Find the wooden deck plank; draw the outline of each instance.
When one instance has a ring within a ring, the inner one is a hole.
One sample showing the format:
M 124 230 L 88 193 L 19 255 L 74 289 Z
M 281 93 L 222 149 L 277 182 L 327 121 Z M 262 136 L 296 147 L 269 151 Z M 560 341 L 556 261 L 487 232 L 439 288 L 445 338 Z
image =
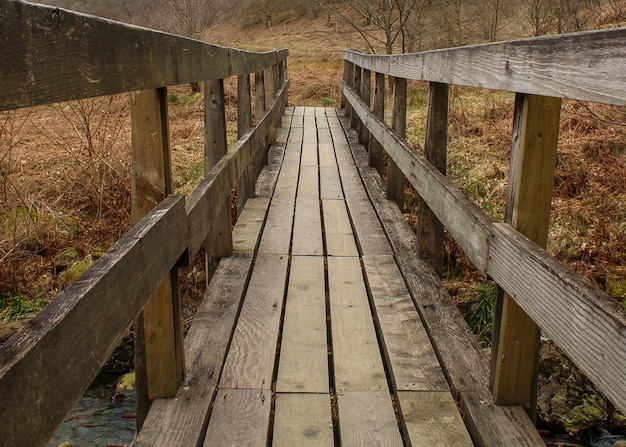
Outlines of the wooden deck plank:
M 362 391 L 358 392 L 350 391 L 338 395 L 338 402 L 341 442 L 342 447 L 380 446 L 389 447 L 402 447 L 403 443 L 393 408 L 390 395 L 385 391 L 374 392 L 370 391 Z
M 474 445 L 461 418 L 454 400 L 449 392 L 425 392 L 403 391 L 398 393 L 398 399 L 406 427 L 413 447 L 429 447 L 434 446 L 457 447 L 470 447 Z
M 369 288 L 375 307 L 385 347 L 384 351 L 392 368 L 392 381 L 397 391 L 449 391 L 448 385 L 428 336 L 398 268 L 392 256 L 364 256 L 363 260 Z M 455 406 L 454 413 L 459 416 Z
M 344 198 L 343 190 L 339 176 L 338 170 L 336 166 L 321 166 L 319 174 L 320 178 L 320 196 L 322 199 L 343 200 Z
M 267 390 L 247 389 L 221 389 L 217 396 L 204 443 L 204 447 L 265 446 L 268 435 L 271 406 L 271 392 Z
M 318 156 L 317 143 L 304 142 L 302 145 L 301 166 L 311 166 L 318 167 Z
M 293 228 L 292 255 L 315 256 L 323 256 L 322 226 L 321 222 L 320 205 L 319 199 L 304 198 L 306 199 L 296 199 L 296 207 Z
M 299 174 L 299 166 L 296 164 L 284 163 L 280 171 L 275 188 L 272 201 L 279 199 L 295 199 L 296 190 Z
M 326 242 L 327 256 L 358 256 L 358 251 L 356 246 L 355 239 L 350 221 L 344 200 L 322 200 L 322 206 L 324 222 L 324 235 Z
M 226 354 L 238 308 L 245 291 L 244 287 L 248 271 L 252 263 L 252 257 L 244 255 L 220 260 L 204 298 L 197 311 L 192 324 L 185 339 L 185 349 L 187 366 L 185 387 L 179 388 L 175 399 L 158 399 L 154 401 L 142 429 L 134 443 L 136 447 L 165 446 L 194 446 L 200 444 L 219 376 Z
M 288 257 L 283 255 L 267 254 L 258 254 L 256 261 L 227 358 L 225 363 L 220 382 L 220 388 L 268 390 L 271 388 L 273 371 L 285 289 L 287 270 Z
M 248 199 L 233 231 L 233 252 L 237 254 L 245 253 L 250 254 L 254 253 L 263 226 L 270 200 L 266 198 L 252 198 Z
M 270 253 L 288 255 L 290 249 L 292 229 L 294 214 L 294 199 L 290 198 L 282 198 L 274 197 L 269 208 L 266 224 L 266 228 L 271 229 L 270 231 L 264 231 L 259 248 L 259 253 Z
M 276 399 L 276 407 L 272 447 L 330 447 L 334 446 L 334 439 L 330 398 L 329 394 L 277 394 Z
M 380 353 L 360 263 L 358 258 L 338 257 L 327 258 L 328 268 L 332 342 L 335 377 L 335 386 L 339 394 L 345 391 L 388 390 L 385 372 Z
M 300 169 L 300 175 L 298 183 L 297 198 L 300 199 L 318 199 L 320 194 L 319 189 L 319 174 L 317 166 L 310 166 L 302 165 Z
M 304 257 L 294 256 L 292 259 L 285 311 L 278 374 L 276 388 L 276 392 L 311 393 L 329 393 L 329 387 L 326 318 L 326 312 L 324 259 L 320 257 Z
M 321 143 L 318 145 L 319 161 L 319 165 L 323 167 L 332 167 L 337 169 L 337 164 L 334 147 L 332 143 Z

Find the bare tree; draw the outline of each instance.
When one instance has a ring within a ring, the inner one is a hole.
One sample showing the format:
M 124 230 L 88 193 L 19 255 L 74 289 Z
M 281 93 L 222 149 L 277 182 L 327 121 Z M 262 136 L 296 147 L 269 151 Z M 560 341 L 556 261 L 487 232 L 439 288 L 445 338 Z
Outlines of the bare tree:
M 361 36 L 372 53 L 378 53 L 381 49 L 388 54 L 392 54 L 399 47 L 400 52 L 405 52 L 412 47 L 416 39 L 423 31 L 422 13 L 430 2 L 426 0 L 345 0 L 340 2 L 329 0 L 315 0 L 318 4 L 345 23 Z
M 556 7 L 557 24 L 559 33 L 572 32 L 576 32 L 590 29 L 596 27 L 594 20 L 599 17 L 599 0 L 558 0 Z
M 528 4 L 525 6 L 526 12 L 526 17 L 531 29 L 532 36 L 540 36 L 546 34 L 549 30 L 553 5 L 553 1 L 549 0 L 529 0 Z
M 141 25 L 147 26 L 168 32 L 196 39 L 201 39 L 224 20 L 232 3 L 227 0 L 152 0 L 144 1 L 140 10 L 135 17 L 135 22 Z

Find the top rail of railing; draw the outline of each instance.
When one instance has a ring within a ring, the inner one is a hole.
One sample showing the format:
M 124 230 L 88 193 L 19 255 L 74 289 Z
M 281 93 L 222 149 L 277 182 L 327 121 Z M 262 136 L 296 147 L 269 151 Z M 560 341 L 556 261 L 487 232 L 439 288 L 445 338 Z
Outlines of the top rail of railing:
M 271 67 L 287 57 L 287 49 L 261 53 L 233 49 L 92 16 L 43 5 L 14 0 L 3 0 L 0 4 L 0 45 L 4 49 L 0 54 L 0 111 L 57 102 L 209 80 L 257 72 Z

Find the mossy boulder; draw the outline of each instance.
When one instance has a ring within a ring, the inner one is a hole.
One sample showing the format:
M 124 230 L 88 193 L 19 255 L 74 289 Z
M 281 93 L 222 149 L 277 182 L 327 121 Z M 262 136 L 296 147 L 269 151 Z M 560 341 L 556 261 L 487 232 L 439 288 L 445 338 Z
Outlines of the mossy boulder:
M 607 419 L 608 412 L 606 398 L 599 393 L 588 379 L 551 343 L 547 342 L 542 345 L 539 377 L 538 400 L 538 416 L 541 424 L 548 427 L 554 432 L 569 433 L 575 433 L 598 425 Z
M 77 248 L 71 247 L 63 250 L 58 253 L 55 258 L 55 271 L 58 273 L 66 269 L 76 263 L 80 261 L 81 257 L 80 253 Z
M 70 267 L 67 270 L 63 271 L 59 277 L 61 284 L 64 288 L 68 286 L 81 276 L 90 266 L 94 264 L 97 258 L 93 255 L 89 254 L 82 259 L 75 263 Z
M 607 272 L 605 283 L 605 289 L 606 293 L 614 298 L 619 301 L 622 305 L 626 307 L 626 273 L 615 270 Z
M 134 371 L 123 375 L 119 380 L 116 387 L 117 391 L 124 391 L 133 390 L 135 387 L 135 383 L 136 377 Z

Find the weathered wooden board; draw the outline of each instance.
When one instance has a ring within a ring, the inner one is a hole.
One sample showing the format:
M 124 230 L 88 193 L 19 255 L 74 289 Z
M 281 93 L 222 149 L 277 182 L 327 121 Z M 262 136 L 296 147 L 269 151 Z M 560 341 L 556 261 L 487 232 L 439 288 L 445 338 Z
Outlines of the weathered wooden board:
M 307 142 L 303 142 L 302 146 L 301 165 L 304 166 L 318 166 L 318 162 L 317 143 Z
M 279 173 L 272 200 L 281 199 L 283 200 L 288 199 L 295 200 L 296 192 L 299 174 L 299 164 L 283 163 Z
M 233 231 L 233 252 L 237 254 L 245 253 L 252 254 L 255 250 L 261 234 L 261 230 L 263 226 L 269 205 L 269 199 L 265 198 L 252 198 L 247 201 L 242 213 L 238 218 L 237 223 Z
M 332 143 L 319 143 L 318 147 L 319 157 L 319 165 L 323 167 L 332 167 L 337 168 L 337 162 L 334 147 Z
M 364 256 L 363 259 L 368 285 L 376 311 L 376 316 L 384 344 L 384 352 L 392 371 L 392 383 L 396 391 L 449 391 L 448 385 L 429 338 L 405 284 L 402 276 L 392 256 Z
M 506 224 L 495 224 L 490 256 L 489 273 L 539 325 L 544 333 L 556 342 L 618 409 L 626 412 L 626 369 L 624 363 L 626 356 L 626 310 L 613 299 L 573 272 Z M 539 289 L 542 295 L 536 294 Z
M 387 391 L 351 391 L 342 393 L 337 396 L 340 425 L 341 446 L 347 447 L 374 446 L 389 447 L 402 447 L 403 443 L 392 405 L 391 397 Z
M 290 447 L 294 446 L 311 447 L 334 447 L 334 437 L 331 410 L 330 396 L 326 394 L 281 394 L 276 395 L 274 427 L 272 445 L 276 447 Z
M 271 231 L 264 231 L 261 240 L 259 248 L 259 253 L 271 253 L 288 255 L 291 242 L 292 230 L 294 215 L 294 199 L 278 198 L 274 197 L 270 206 L 266 222 L 266 228 L 271 228 Z
M 319 176 L 318 167 L 306 165 L 302 162 L 298 184 L 297 197 L 299 199 L 318 199 L 320 195 L 319 182 Z
M 303 143 L 307 143 L 316 145 L 318 143 L 317 138 L 317 130 L 315 127 L 315 117 L 305 117 L 304 128 L 303 139 Z M 307 123 L 307 118 L 312 121 L 312 123 Z
M 257 197 L 271 198 L 274 192 L 275 187 L 277 183 L 283 157 L 284 153 L 284 144 L 274 144 L 269 148 L 268 155 L 268 164 L 264 166 L 257 180 L 255 192 Z
M 74 283 L 48 305 L 28 324 L 2 345 L 0 352 L 0 393 L 2 397 L 0 433 L 0 440 L 3 445 L 20 446 L 46 445 L 56 429 L 97 374 L 161 280 L 167 275 L 185 250 L 187 235 L 187 227 L 183 196 L 170 196 L 136 225 Z M 37 427 L 23 423 L 30 420 L 37 421 Z M 139 272 L 135 267 L 139 265 L 144 266 Z
M 167 446 L 189 446 L 201 444 L 207 420 L 209 409 L 213 401 L 221 369 L 226 355 L 238 309 L 245 292 L 246 279 L 252 264 L 252 257 L 244 255 L 221 259 L 204 297 L 196 313 L 192 324 L 185 339 L 185 350 L 187 367 L 185 385 L 179 388 L 175 399 L 158 399 L 153 402 L 142 429 L 134 443 L 136 447 Z
M 366 55 L 344 50 L 344 58 L 362 67 L 396 77 L 509 91 L 622 105 L 626 104 L 626 80 L 620 74 L 626 70 L 626 50 L 623 43 L 626 38 L 626 28 L 613 29 L 471 46 L 412 54 L 387 56 L 381 55 Z
M 336 166 L 320 166 L 320 198 L 334 200 L 344 200 L 343 189 L 338 170 Z
M 0 31 L 0 83 L 3 87 L 3 93 L 0 97 L 0 110 L 16 108 L 143 89 L 161 87 L 211 79 L 223 79 L 235 74 L 251 73 L 276 64 L 289 55 L 287 50 L 265 53 L 254 53 L 226 48 L 146 29 L 53 7 L 22 2 L 3 2 L 0 6 L 0 15 L 4 25 Z
M 324 235 L 326 243 L 327 256 L 358 256 L 358 252 L 352 227 L 347 211 L 345 202 L 341 200 L 322 200 L 322 204 L 324 225 Z
M 474 445 L 459 413 L 456 403 L 449 392 L 430 392 L 400 391 L 397 397 L 405 424 L 413 447 L 429 447 L 434 446 L 457 447 L 473 447 Z
M 467 427 L 476 445 L 488 447 L 496 445 L 529 446 L 545 445 L 543 441 L 521 407 L 502 407 L 494 405 L 488 384 L 489 366 L 466 322 L 431 267 L 416 258 L 416 236 L 408 226 L 396 205 L 385 197 L 384 185 L 374 168 L 362 168 L 361 171 L 370 196 L 393 246 L 397 262 L 428 332 L 441 364 L 444 368 L 454 397 L 458 400 Z
M 220 388 L 267 390 L 271 387 L 275 355 L 284 297 L 287 269 L 288 256 L 271 254 L 258 254 L 244 301 L 227 358 L 225 363 L 220 382 Z
M 338 257 L 331 257 L 327 259 L 330 297 L 332 342 L 336 389 L 340 394 L 345 391 L 388 390 L 387 382 L 372 318 L 360 263 L 358 258 Z
M 314 256 L 320 256 L 324 255 L 323 248 L 322 229 L 320 203 L 319 199 L 297 199 L 293 229 L 292 254 L 305 256 L 309 255 Z
M 212 413 L 203 447 L 265 446 L 268 435 L 270 414 L 272 403 L 271 391 L 263 389 L 220 389 L 215 401 L 215 406 Z
M 320 257 L 309 257 L 293 256 L 291 263 L 290 276 L 284 318 L 276 391 L 296 393 L 329 393 L 328 358 L 326 322 L 326 303 L 324 269 L 324 259 Z
M 460 245 L 464 252 L 484 275 L 487 268 L 489 247 L 488 242 L 491 238 L 491 221 L 482 211 L 440 172 L 406 142 L 390 131 L 386 125 L 371 113 L 353 91 L 344 88 L 345 96 L 361 119 L 366 123 L 373 137 L 379 140 L 389 155 L 403 171 L 406 176 L 433 212 Z

